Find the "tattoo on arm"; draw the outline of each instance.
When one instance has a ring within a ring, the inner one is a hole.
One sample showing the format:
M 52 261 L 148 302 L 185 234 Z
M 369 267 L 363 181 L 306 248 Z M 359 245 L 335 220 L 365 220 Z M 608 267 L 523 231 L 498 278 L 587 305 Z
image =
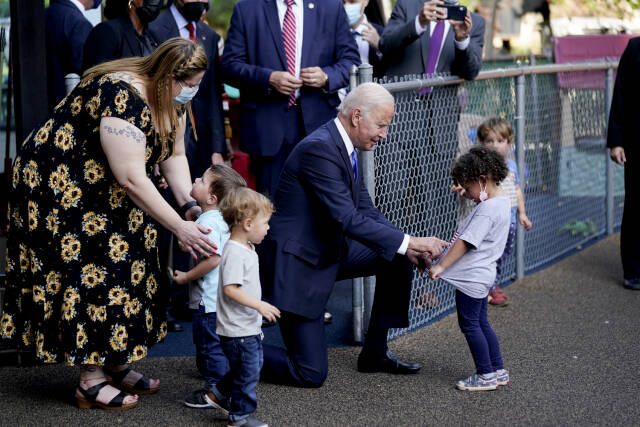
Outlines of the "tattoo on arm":
M 116 128 L 109 126 L 103 125 L 102 127 L 107 133 L 132 139 L 138 143 L 144 143 L 146 139 L 144 134 L 138 129 L 131 125 L 127 125 L 123 128 Z

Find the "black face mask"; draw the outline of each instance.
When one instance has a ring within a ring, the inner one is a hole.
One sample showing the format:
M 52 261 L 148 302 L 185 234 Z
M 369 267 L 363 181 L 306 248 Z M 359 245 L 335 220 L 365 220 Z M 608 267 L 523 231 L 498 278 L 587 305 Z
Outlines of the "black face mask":
M 162 0 L 144 0 L 142 7 L 136 9 L 136 12 L 141 21 L 145 24 L 149 23 L 156 19 L 160 12 L 162 4 Z
M 190 2 L 188 3 L 184 3 L 181 12 L 185 19 L 189 21 L 193 21 L 198 22 L 202 16 L 208 3 L 198 2 Z

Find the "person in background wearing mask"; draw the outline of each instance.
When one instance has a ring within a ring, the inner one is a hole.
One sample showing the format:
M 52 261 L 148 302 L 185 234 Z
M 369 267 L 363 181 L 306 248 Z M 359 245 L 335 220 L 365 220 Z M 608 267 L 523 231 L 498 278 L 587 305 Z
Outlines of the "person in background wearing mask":
M 202 176 L 211 165 L 223 163 L 226 150 L 222 101 L 222 85 L 218 47 L 220 36 L 205 23 L 200 20 L 209 8 L 209 0 L 173 0 L 170 8 L 149 25 L 149 32 L 156 41 L 161 42 L 174 37 L 181 37 L 192 40 L 203 47 L 208 57 L 209 67 L 191 104 L 193 114 L 187 122 L 185 134 L 185 143 L 186 153 L 192 178 Z M 187 311 L 186 287 L 171 286 L 171 302 L 168 315 L 168 328 L 170 332 L 179 332 L 183 330 L 182 326 L 173 316 L 179 319 L 191 319 L 191 313 Z M 189 256 L 173 245 L 173 269 L 183 271 L 191 269 Z M 166 268 L 168 264 L 171 241 L 169 232 L 163 229 L 160 240 L 161 252 L 161 265 Z M 161 191 L 169 203 L 175 203 L 169 189 Z
M 156 18 L 161 10 L 162 0 L 107 0 L 105 5 L 104 14 L 107 20 L 99 24 L 92 29 L 85 43 L 83 58 L 83 71 L 107 61 L 134 56 L 148 56 L 159 44 L 152 38 L 147 30 L 148 24 Z
M 102 0 L 58 0 L 45 9 L 45 23 L 47 62 L 47 85 L 49 110 L 53 109 L 67 93 L 65 85 L 65 77 L 72 79 L 71 75 L 75 75 L 77 82 L 81 73 L 82 65 L 83 46 L 92 28 L 91 24 L 84 15 L 84 11 L 99 7 Z
M 383 56 L 379 49 L 379 43 L 380 37 L 385 27 L 369 22 L 364 12 L 370 0 L 343 0 L 345 10 L 350 28 L 359 50 L 361 62 L 371 64 L 373 67 L 374 77 L 381 78 L 384 74 Z

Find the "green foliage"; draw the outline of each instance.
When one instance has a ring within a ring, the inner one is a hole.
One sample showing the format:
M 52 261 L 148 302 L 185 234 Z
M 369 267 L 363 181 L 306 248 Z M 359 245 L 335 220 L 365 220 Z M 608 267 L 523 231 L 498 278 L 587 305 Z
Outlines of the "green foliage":
M 597 228 L 595 223 L 592 220 L 588 219 L 584 221 L 576 220 L 572 221 L 566 224 L 562 227 L 560 229 L 561 232 L 567 232 L 574 236 L 582 235 L 583 237 L 587 237 L 591 235 L 595 235 L 597 232 Z
M 207 15 L 207 20 L 210 24 L 222 37 L 226 37 L 226 33 L 229 26 L 234 4 L 240 0 L 211 0 L 211 7 Z

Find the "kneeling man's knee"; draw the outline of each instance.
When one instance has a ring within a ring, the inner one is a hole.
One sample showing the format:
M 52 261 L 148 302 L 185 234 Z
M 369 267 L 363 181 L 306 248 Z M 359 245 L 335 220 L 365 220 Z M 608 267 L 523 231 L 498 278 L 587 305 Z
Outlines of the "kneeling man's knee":
M 322 386 L 326 379 L 328 375 L 328 368 L 318 370 L 312 369 L 314 370 L 301 368 L 299 371 L 299 375 L 300 381 L 302 386 L 308 388 L 318 388 Z

